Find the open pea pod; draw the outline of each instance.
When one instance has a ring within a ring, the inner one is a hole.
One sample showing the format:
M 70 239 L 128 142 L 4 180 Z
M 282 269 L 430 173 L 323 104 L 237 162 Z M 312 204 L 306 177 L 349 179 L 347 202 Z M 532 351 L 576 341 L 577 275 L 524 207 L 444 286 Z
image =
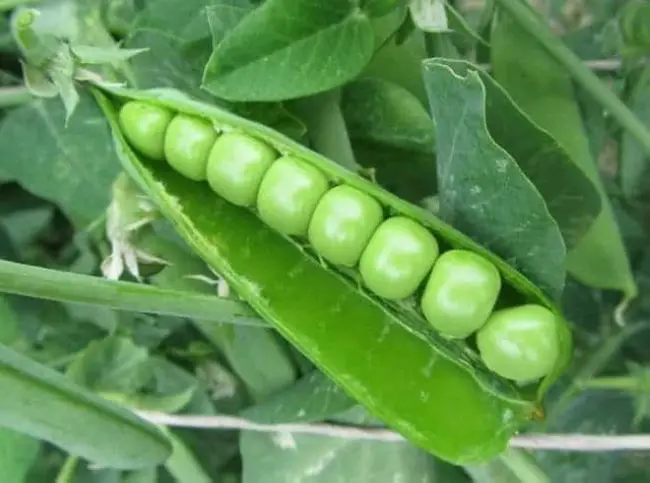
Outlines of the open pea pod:
M 365 179 L 271 129 L 215 107 L 198 102 L 173 89 L 135 90 L 95 84 L 92 89 L 112 128 L 117 153 L 126 171 L 142 186 L 179 233 L 204 261 L 227 280 L 230 286 L 263 317 L 353 397 L 413 443 L 446 460 L 459 464 L 482 461 L 502 452 L 511 436 L 538 410 L 544 391 L 565 368 L 571 353 L 570 333 L 560 312 L 542 292 L 509 265 L 427 211 L 406 202 Z M 123 105 L 133 99 L 207 121 L 217 132 L 246 134 L 283 155 L 290 154 L 324 173 L 330 184 L 350 186 L 377 200 L 387 214 L 404 216 L 420 224 L 436 236 L 441 253 L 453 248 L 474 252 L 495 264 L 503 281 L 497 305 L 504 308 L 533 302 L 550 310 L 558 321 L 559 356 L 554 368 L 539 382 L 518 385 L 491 372 L 481 360 L 471 339 L 448 339 L 437 332 L 417 308 L 412 297 L 397 301 L 384 300 L 362 287 L 356 270 L 327 263 L 303 238 L 282 234 L 264 223 L 255 209 L 239 206 L 216 194 L 205 181 L 193 181 L 164 162 L 145 156 L 131 146 L 122 130 L 118 112 Z

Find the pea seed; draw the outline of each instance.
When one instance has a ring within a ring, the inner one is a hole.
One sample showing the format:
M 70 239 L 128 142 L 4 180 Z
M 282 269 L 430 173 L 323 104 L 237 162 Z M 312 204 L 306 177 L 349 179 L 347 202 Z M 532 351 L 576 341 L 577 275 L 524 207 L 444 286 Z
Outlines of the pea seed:
M 183 114 L 177 114 L 169 125 L 165 136 L 164 151 L 167 162 L 177 171 L 188 178 L 197 181 L 205 180 L 208 156 L 218 135 L 210 123 L 201 119 Z
M 249 207 L 254 205 L 262 178 L 277 156 L 276 152 L 267 144 L 252 137 L 238 133 L 225 133 L 217 139 L 209 155 L 207 166 L 207 181 L 214 191 L 228 201 L 236 205 Z
M 154 160 L 161 161 L 165 160 L 164 149 L 164 144 L 165 132 L 173 117 L 173 113 L 167 108 L 140 101 L 129 101 L 120 109 L 119 116 L 119 123 L 123 133 L 131 145 L 142 154 Z
M 352 267 L 358 263 L 362 253 L 374 231 L 383 219 L 382 207 L 375 199 L 357 189 L 344 185 L 340 185 L 330 190 L 322 197 L 315 210 L 308 229 L 308 239 L 317 252 L 333 264 Z
M 317 169 L 303 161 L 290 156 L 285 156 L 274 162 L 265 175 L 261 183 L 257 200 L 257 207 L 260 218 L 268 225 L 281 232 L 289 235 L 306 236 L 309 222 L 318 202 L 328 189 L 328 182 L 325 176 Z
M 442 254 L 434 265 L 421 300 L 421 306 L 424 316 L 435 329 L 451 338 L 465 338 L 484 325 L 493 309 L 501 288 L 501 280 L 499 272 L 493 264 L 480 255 L 464 250 L 451 250 Z
M 419 224 L 406 217 L 393 217 L 383 222 L 374 233 L 360 259 L 360 272 L 365 285 L 376 294 L 387 299 L 401 299 L 412 295 L 429 272 L 439 252 L 437 241 L 430 232 Z

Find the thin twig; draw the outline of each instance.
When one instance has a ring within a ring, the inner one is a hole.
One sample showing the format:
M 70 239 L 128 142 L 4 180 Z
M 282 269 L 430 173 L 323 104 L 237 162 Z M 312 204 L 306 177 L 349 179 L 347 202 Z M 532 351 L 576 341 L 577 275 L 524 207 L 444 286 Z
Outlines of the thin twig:
M 383 428 L 367 428 L 318 423 L 314 424 L 293 423 L 289 424 L 268 424 L 256 423 L 239 417 L 223 416 L 178 415 L 156 412 L 141 411 L 136 414 L 152 423 L 178 427 L 213 429 L 246 430 L 259 432 L 307 434 L 342 438 L 347 439 L 368 440 L 384 442 L 401 442 L 406 440 L 399 433 Z M 641 450 L 650 450 L 650 435 L 596 435 L 574 434 L 527 434 L 513 437 L 510 442 L 510 447 L 534 450 L 588 452 Z

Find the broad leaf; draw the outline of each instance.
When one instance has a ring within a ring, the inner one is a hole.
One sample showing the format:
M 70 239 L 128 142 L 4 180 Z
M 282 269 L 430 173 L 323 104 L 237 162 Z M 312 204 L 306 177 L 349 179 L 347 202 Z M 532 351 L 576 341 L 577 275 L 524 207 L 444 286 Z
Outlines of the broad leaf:
M 371 61 L 362 73 L 362 77 L 368 77 L 379 78 L 397 84 L 406 89 L 412 94 L 424 105 L 428 105 L 428 99 L 422 76 L 422 61 L 429 57 L 425 44 L 425 37 L 422 32 L 416 31 L 409 34 L 407 38 L 399 42 L 392 36 L 398 25 L 393 17 L 373 22 L 374 29 L 376 37 L 382 39 L 386 38 L 385 42 L 378 48 Z
M 64 127 L 65 111 L 61 101 L 56 99 L 45 101 L 37 100 L 8 114 L 0 125 L 0 145 L 5 146 L 0 164 L 0 170 L 7 173 L 32 193 L 56 203 L 79 227 L 94 221 L 105 209 L 108 204 L 111 184 L 119 169 L 110 141 L 110 135 L 102 115 L 98 108 L 87 95 L 83 95 L 82 100 L 68 126 Z
M 495 29 L 492 35 L 492 60 L 495 78 L 524 111 L 540 126 L 551 134 L 567 152 L 573 161 L 595 185 L 601 197 L 602 211 L 583 239 L 570 251 L 567 262 L 568 271 L 577 279 L 584 283 L 598 288 L 620 290 L 628 296 L 634 296 L 637 291 L 621 235 L 589 145 L 570 77 L 531 35 L 524 30 L 506 12 L 501 12 Z
M 450 67 L 435 61 L 425 63 L 425 78 L 436 128 L 437 169 L 440 200 L 440 216 L 452 225 L 506 260 L 553 298 L 559 297 L 564 284 L 565 246 L 558 225 L 552 217 L 542 196 L 509 153 L 495 142 L 488 131 L 486 116 L 486 89 L 478 74 L 470 71 L 466 76 L 457 75 Z
M 148 350 L 135 346 L 128 338 L 112 336 L 105 339 L 91 342 L 82 353 L 78 354 L 73 363 L 68 367 L 67 374 L 73 381 L 88 388 L 97 393 L 111 394 L 116 393 L 129 396 L 143 387 L 152 378 L 152 367 L 148 360 Z
M 332 0 L 328 2 L 306 2 L 299 0 L 268 0 L 236 25 L 216 47 L 205 68 L 203 80 L 203 87 L 218 97 L 234 101 L 271 101 L 297 98 L 325 91 L 343 84 L 357 76 L 369 62 L 374 49 L 374 37 L 370 21 L 350 0 Z
M 59 373 L 38 364 L 15 352 L 0 345 L 0 390 L 3 395 L 0 425 L 4 427 L 48 441 L 72 454 L 105 466 L 126 469 L 144 467 L 162 462 L 170 453 L 169 442 L 155 427 L 138 419 L 131 413 L 86 392 Z
M 317 483 L 325 483 L 335 481 L 408 481 L 435 482 L 435 464 L 433 459 L 427 454 L 406 443 L 395 443 L 377 442 L 321 436 L 304 435 L 287 433 L 262 433 L 244 432 L 241 437 L 241 445 L 243 465 L 243 476 L 245 483 L 265 483 L 271 481 L 307 481 Z
M 188 47 L 183 47 L 163 33 L 158 31 L 143 29 L 130 37 L 126 45 L 132 49 L 147 48 L 147 52 L 133 58 L 131 62 L 136 85 L 139 89 L 151 88 L 174 87 L 205 101 L 232 110 L 245 117 L 261 122 L 294 138 L 300 138 L 305 132 L 305 127 L 295 116 L 290 113 L 279 103 L 231 103 L 216 98 L 200 88 L 200 60 L 203 54 L 194 50 L 188 56 Z M 204 45 L 196 44 L 195 49 L 203 50 Z
M 321 421 L 349 409 L 357 403 L 332 381 L 320 371 L 315 370 L 299 380 L 293 385 L 276 393 L 261 403 L 245 409 L 242 414 L 245 418 L 256 422 L 276 424 L 284 423 Z
M 423 198 L 434 194 L 437 188 L 436 181 L 434 127 L 430 115 L 416 97 L 403 87 L 388 81 L 377 78 L 365 78 L 349 84 L 344 88 L 341 102 L 343 113 L 357 161 L 361 166 L 374 169 L 377 182 L 402 198 L 418 203 Z
M 552 216 L 557 223 L 568 249 L 576 245 L 591 227 L 601 210 L 601 201 L 598 191 L 590 179 L 573 162 L 568 152 L 552 137 L 540 127 L 517 106 L 500 85 L 489 76 L 468 62 L 439 60 L 452 68 L 457 75 L 464 76 L 471 71 L 478 73 L 486 92 L 486 121 L 488 132 L 497 144 L 503 148 L 512 156 L 526 176 L 536 187 L 544 199 Z M 558 177 L 562 180 L 559 184 Z
M 237 11 L 249 11 L 252 7 L 251 2 L 247 0 L 188 0 L 181 2 L 174 0 L 155 0 L 147 2 L 146 8 L 139 14 L 135 29 L 149 29 L 156 30 L 177 41 L 187 43 L 210 39 L 211 31 L 208 21 L 208 11 L 213 20 L 224 18 L 224 22 L 228 22 L 231 13 Z
M 2 468 L 2 481 L 20 483 L 25 482 L 30 470 L 39 455 L 40 442 L 33 438 L 12 430 L 0 428 L 0 468 Z

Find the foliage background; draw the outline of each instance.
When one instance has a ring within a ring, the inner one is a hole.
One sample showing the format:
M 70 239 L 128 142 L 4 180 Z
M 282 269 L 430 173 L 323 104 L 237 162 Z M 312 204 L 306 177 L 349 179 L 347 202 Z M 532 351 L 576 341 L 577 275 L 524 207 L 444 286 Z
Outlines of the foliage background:
M 421 72 L 424 58 L 468 59 L 487 68 L 514 101 L 567 150 L 572 161 L 591 175 L 605 207 L 599 215 L 595 243 L 557 248 L 558 236 L 531 258 L 533 266 L 569 267 L 561 302 L 573 326 L 577 346 L 572 367 L 549 396 L 546 432 L 608 434 L 647 434 L 649 402 L 650 271 L 647 151 L 587 91 L 574 85 L 562 68 L 533 55 L 535 46 L 505 20 L 494 30 L 490 28 L 490 2 L 446 2 L 450 32 L 442 32 L 420 11 L 418 29 L 400 46 L 390 40 L 401 20 L 389 15 L 368 18 L 349 15 L 349 2 L 333 1 L 326 15 L 315 7 L 311 17 L 292 0 L 275 0 L 276 11 L 250 22 L 256 28 L 233 30 L 261 2 L 229 0 L 65 0 L 37 3 L 50 24 L 85 45 L 111 47 L 119 38 L 126 49 L 148 48 L 128 61 L 99 67 L 104 75 L 117 74 L 138 88 L 172 86 L 276 128 L 350 168 L 374 169 L 378 182 L 406 199 L 435 209 L 439 195 L 468 187 L 452 186 L 434 175 L 445 145 L 444 122 L 434 131 L 432 116 L 453 125 L 454 105 L 430 103 L 431 90 L 443 80 L 440 74 Z M 208 324 L 199 318 L 155 315 L 6 294 L 0 298 L 0 342 L 49 367 L 65 372 L 72 380 L 105 397 L 121 397 L 142 409 L 205 415 L 241 414 L 256 421 L 338 421 L 361 425 L 377 423 L 268 328 Z M 392 444 L 315 436 L 175 428 L 175 456 L 159 467 L 135 471 L 94 468 L 54 447 L 10 430 L 0 430 L 0 466 L 4 481 L 144 482 L 259 481 L 520 481 L 640 481 L 650 467 L 646 453 L 627 452 L 511 451 L 485 465 L 455 468 L 405 443 Z M 119 169 L 103 117 L 91 97 L 83 90 L 69 123 L 62 99 L 36 98 L 23 85 L 19 49 L 9 26 L 19 0 L 0 1 L 0 259 L 99 277 L 113 241 L 104 226 Z M 619 19 L 632 2 L 620 0 L 536 0 L 551 30 L 647 125 L 650 121 L 650 68 L 644 63 L 650 48 L 648 28 L 623 30 Z M 156 233 L 144 234 L 137 246 L 200 272 L 205 270 L 159 219 Z M 310 21 L 298 27 L 313 30 L 312 41 L 263 52 L 281 41 L 272 32 L 295 10 Z M 212 293 L 215 288 L 174 276 L 173 272 L 148 273 L 146 262 L 141 268 L 152 286 Z M 557 205 L 553 214 L 564 241 L 583 209 L 570 202 Z M 536 103 L 531 93 L 545 90 L 567 94 L 554 104 Z M 509 75 L 511 59 L 523 63 L 528 83 Z M 525 255 L 542 241 L 533 235 L 513 246 Z M 539 278 L 552 286 L 565 281 L 562 267 Z M 495 228 L 507 239 L 518 224 L 506 215 L 507 222 Z M 470 153 L 463 169 L 481 162 L 480 153 Z M 542 170 L 539 179 L 556 180 L 556 172 Z M 336 50 L 331 43 L 345 40 L 349 48 Z M 505 118 L 506 132 L 517 126 Z M 490 189 L 489 176 L 478 183 Z M 412 2 L 432 8 L 436 2 Z

